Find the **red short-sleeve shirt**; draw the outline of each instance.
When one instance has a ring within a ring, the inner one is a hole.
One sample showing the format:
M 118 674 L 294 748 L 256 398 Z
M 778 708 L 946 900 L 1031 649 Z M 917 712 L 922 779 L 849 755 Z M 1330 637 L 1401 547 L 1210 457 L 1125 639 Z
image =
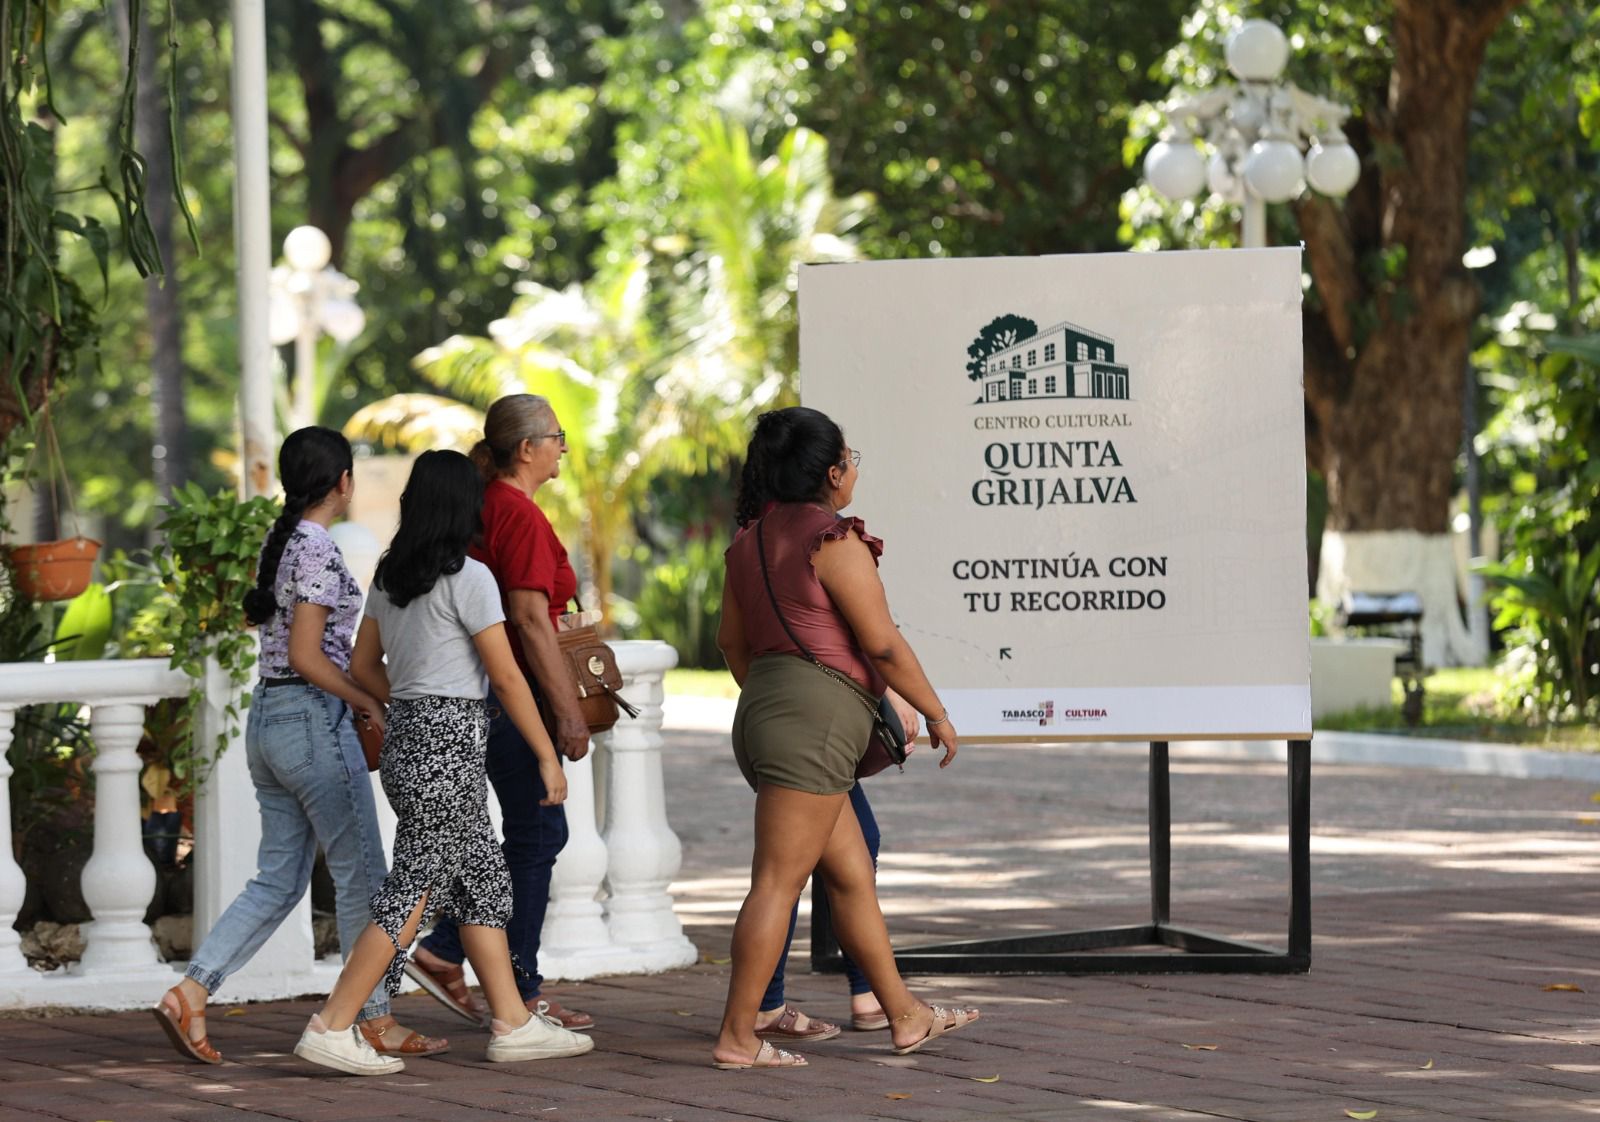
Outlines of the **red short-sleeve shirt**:
M 500 588 L 503 605 L 509 618 L 508 592 L 515 590 L 543 591 L 547 598 L 553 627 L 576 592 L 577 581 L 567 553 L 542 510 L 525 494 L 505 480 L 494 480 L 486 486 L 483 509 L 484 538 L 481 545 L 475 544 L 468 554 L 487 565 Z M 525 673 L 529 671 L 520 641 L 512 640 L 512 649 Z

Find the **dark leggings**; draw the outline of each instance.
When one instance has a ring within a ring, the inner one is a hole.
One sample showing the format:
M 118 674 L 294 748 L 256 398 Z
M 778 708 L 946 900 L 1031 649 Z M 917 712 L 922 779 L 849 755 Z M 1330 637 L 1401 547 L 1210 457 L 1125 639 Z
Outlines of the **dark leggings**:
M 861 784 L 857 782 L 849 792 L 850 803 L 856 815 L 875 869 L 880 849 L 880 832 L 874 815 Z M 782 1008 L 785 1004 L 785 968 L 798 917 L 798 903 L 792 913 L 787 937 L 782 955 L 760 1005 L 761 1011 L 766 1012 Z M 846 955 L 844 960 L 850 993 L 854 995 L 870 992 L 871 987 L 854 962 Z M 814 892 L 825 891 L 820 872 L 813 875 Z

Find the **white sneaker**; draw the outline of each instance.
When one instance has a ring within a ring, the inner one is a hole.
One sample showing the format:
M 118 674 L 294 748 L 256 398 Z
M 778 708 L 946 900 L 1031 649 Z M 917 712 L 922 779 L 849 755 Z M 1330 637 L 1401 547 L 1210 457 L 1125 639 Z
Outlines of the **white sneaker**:
M 404 1071 L 404 1062 L 397 1058 L 384 1058 L 363 1038 L 355 1024 L 342 1031 L 327 1030 L 319 1014 L 314 1014 L 294 1049 L 296 1055 L 308 1061 L 353 1075 L 382 1075 Z
M 541 1001 L 526 1023 L 509 1031 L 503 1021 L 493 1021 L 493 1035 L 487 1047 L 487 1061 L 492 1062 L 510 1062 L 579 1056 L 594 1048 L 593 1038 L 564 1028 L 556 1018 L 549 1016 L 547 1002 Z

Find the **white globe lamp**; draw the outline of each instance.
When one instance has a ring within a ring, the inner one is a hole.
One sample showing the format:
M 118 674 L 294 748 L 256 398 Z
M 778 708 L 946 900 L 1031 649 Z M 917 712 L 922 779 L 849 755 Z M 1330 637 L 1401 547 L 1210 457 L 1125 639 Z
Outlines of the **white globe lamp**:
M 327 266 L 331 259 L 331 244 L 326 234 L 316 227 L 307 225 L 293 228 L 286 237 L 283 246 L 284 258 L 294 270 L 304 273 L 315 273 Z
M 1143 167 L 1145 179 L 1158 192 L 1167 198 L 1176 201 L 1194 197 L 1207 183 L 1206 163 L 1193 143 L 1185 138 L 1161 139 L 1147 153 Z
M 1225 55 L 1228 67 L 1242 81 L 1268 82 L 1277 78 L 1284 68 L 1289 56 L 1289 46 L 1286 36 L 1277 26 L 1266 20 L 1254 19 L 1245 22 L 1229 36 L 1225 46 Z
M 1262 199 L 1270 203 L 1284 202 L 1297 196 L 1303 188 L 1303 160 L 1295 144 L 1287 140 L 1268 137 L 1253 144 L 1243 163 L 1243 176 L 1251 190 Z
M 320 316 L 323 329 L 340 345 L 347 345 L 360 335 L 365 326 L 365 315 L 361 308 L 352 300 L 342 297 L 335 297 L 324 302 Z
M 1325 145 L 1319 141 L 1313 143 L 1308 152 L 1305 162 L 1307 180 L 1316 191 L 1332 197 L 1343 197 L 1354 187 L 1360 175 L 1360 158 L 1354 150 L 1342 137 Z

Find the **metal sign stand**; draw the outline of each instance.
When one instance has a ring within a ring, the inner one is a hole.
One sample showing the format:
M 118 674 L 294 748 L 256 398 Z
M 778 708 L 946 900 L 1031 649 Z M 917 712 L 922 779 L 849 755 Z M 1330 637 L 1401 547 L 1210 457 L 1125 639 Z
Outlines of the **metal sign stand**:
M 1152 920 L 1149 924 L 941 943 L 897 950 L 898 969 L 907 974 L 1304 973 L 1311 967 L 1310 841 L 1310 739 L 1288 741 L 1288 831 L 1290 886 L 1286 951 L 1172 924 L 1170 920 L 1171 812 L 1168 741 L 1150 741 L 1149 772 L 1149 816 Z M 842 973 L 843 959 L 833 934 L 825 893 L 812 892 L 811 966 L 815 972 Z M 1130 953 L 1119 949 L 1148 946 L 1174 949 L 1188 953 Z

